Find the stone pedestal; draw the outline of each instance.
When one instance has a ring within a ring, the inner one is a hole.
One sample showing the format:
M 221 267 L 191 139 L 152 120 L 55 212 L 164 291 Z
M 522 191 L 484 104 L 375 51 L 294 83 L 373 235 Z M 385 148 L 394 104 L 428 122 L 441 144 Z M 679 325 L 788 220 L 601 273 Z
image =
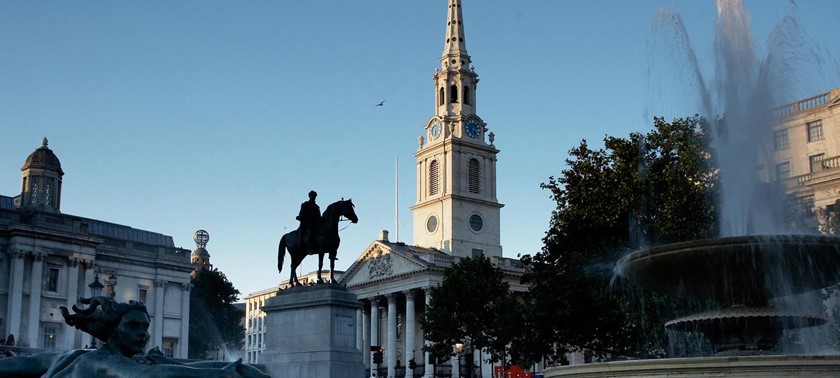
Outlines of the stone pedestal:
M 342 378 L 358 378 L 364 376 L 363 353 L 356 347 L 357 335 L 356 318 L 357 310 L 361 305 L 356 296 L 339 285 L 329 284 L 321 284 L 312 286 L 296 287 L 282 291 L 276 296 L 267 300 L 266 305 L 262 309 L 266 314 L 266 348 L 260 358 L 271 376 L 277 378 L 304 378 L 319 377 Z

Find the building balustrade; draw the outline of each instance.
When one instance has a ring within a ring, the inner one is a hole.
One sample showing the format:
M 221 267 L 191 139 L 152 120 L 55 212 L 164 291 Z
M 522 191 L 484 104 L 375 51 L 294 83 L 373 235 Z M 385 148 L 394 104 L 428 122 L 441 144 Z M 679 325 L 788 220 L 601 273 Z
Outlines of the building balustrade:
M 830 92 L 821 94 L 778 107 L 770 111 L 775 118 L 783 118 L 799 112 L 807 110 L 828 104 Z

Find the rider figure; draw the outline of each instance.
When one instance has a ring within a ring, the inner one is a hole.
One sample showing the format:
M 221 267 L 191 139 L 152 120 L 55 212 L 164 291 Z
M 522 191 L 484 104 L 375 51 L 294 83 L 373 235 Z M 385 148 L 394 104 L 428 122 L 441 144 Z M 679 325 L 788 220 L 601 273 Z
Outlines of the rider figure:
M 307 251 L 311 254 L 315 252 L 310 249 L 314 246 L 315 237 L 321 218 L 320 208 L 315 202 L 317 194 L 315 191 L 309 191 L 309 200 L 302 203 L 299 214 L 296 219 L 300 221 L 299 233 L 301 241 Z

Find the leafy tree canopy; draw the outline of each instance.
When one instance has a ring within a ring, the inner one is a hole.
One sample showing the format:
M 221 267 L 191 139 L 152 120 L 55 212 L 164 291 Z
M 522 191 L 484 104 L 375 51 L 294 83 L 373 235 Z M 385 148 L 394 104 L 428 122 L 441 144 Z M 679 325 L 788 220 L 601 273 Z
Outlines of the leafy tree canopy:
M 667 122 L 661 118 L 654 118 L 654 130 L 647 134 L 633 133 L 627 138 L 605 137 L 603 149 L 592 150 L 585 140 L 572 150 L 560 177 L 551 177 L 542 187 L 550 191 L 558 206 L 552 213 L 550 229 L 545 233 L 543 250 L 533 256 L 525 256 L 522 260 L 528 270 L 522 281 L 529 284 L 527 322 L 533 328 L 531 358 L 556 355 L 569 351 L 590 350 L 599 355 L 653 357 L 665 354 L 666 341 L 662 324 L 685 304 L 615 282 L 614 263 L 626 253 L 650 246 L 713 236 L 717 233 L 716 207 L 718 192 L 718 174 L 713 159 L 714 152 L 706 120 L 697 116 Z
M 237 299 L 240 293 L 227 278 L 224 273 L 215 268 L 210 270 L 201 270 L 197 272 L 192 280 L 192 287 L 190 299 L 189 352 L 189 358 L 196 359 L 203 359 L 220 349 L 239 350 L 243 346 L 244 328 L 241 323 L 244 313 L 233 305 Z
M 442 283 L 430 290 L 430 301 L 421 318 L 421 323 L 425 333 L 425 338 L 432 343 L 427 348 L 436 359 L 454 355 L 453 346 L 457 343 L 467 344 L 476 350 L 483 349 L 490 353 L 489 360 L 498 361 L 504 358 L 506 348 L 515 336 L 522 333 L 522 322 L 520 305 L 512 296 L 508 283 L 504 281 L 503 271 L 492 264 L 488 258 L 482 256 L 475 258 L 463 258 L 444 271 Z

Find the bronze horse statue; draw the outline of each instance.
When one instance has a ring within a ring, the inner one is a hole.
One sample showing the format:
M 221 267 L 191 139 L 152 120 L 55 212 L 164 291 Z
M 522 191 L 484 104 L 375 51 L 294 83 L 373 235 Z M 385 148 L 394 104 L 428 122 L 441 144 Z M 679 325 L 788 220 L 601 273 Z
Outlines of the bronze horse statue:
M 291 286 L 299 285 L 296 269 L 308 254 L 318 254 L 319 258 L 317 274 L 317 279 L 319 283 L 323 282 L 321 275 L 323 264 L 324 255 L 329 252 L 330 266 L 329 282 L 336 282 L 333 275 L 337 251 L 340 243 L 338 224 L 342 216 L 348 219 L 353 223 L 357 223 L 358 219 L 351 199 L 346 200 L 342 199 L 329 205 L 321 216 L 320 225 L 314 231 L 314 245 L 307 250 L 301 245 L 299 229 L 287 233 L 280 239 L 278 250 L 278 273 L 282 273 L 285 251 L 288 250 L 291 260 L 291 272 L 289 282 Z

